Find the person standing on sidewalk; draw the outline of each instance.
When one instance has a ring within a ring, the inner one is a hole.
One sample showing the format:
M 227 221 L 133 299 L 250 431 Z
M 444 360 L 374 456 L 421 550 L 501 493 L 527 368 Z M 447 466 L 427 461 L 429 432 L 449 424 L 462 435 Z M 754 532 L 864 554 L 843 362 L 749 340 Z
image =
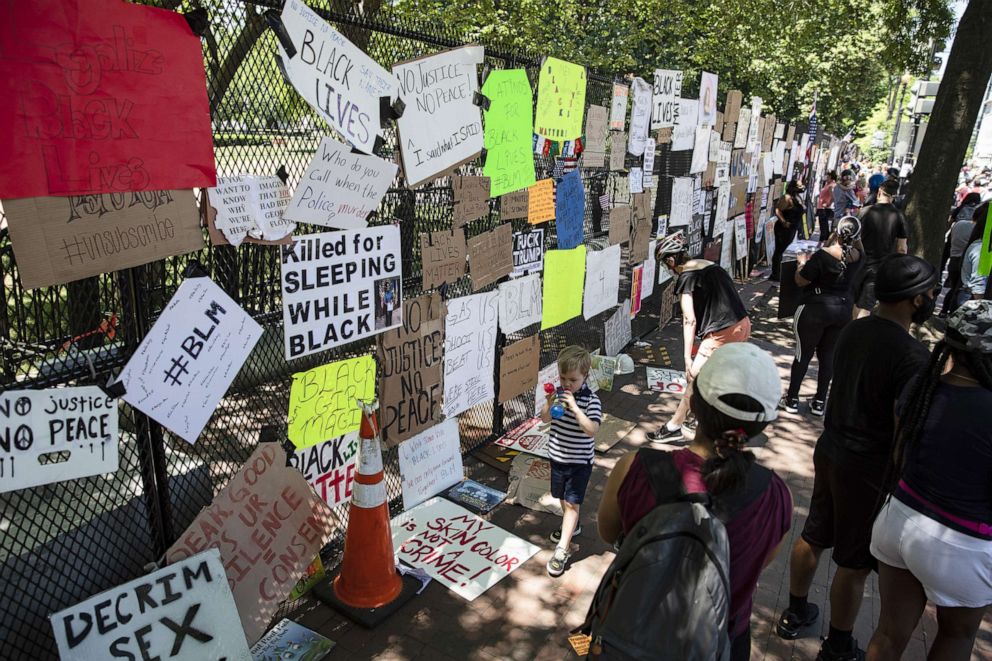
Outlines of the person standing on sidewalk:
M 784 195 L 778 201 L 775 206 L 776 221 L 774 225 L 775 249 L 772 260 L 770 280 L 779 281 L 782 257 L 789 245 L 795 240 L 798 230 L 802 227 L 805 214 L 804 204 L 801 195 L 803 188 L 793 179 L 789 184 Z
M 816 216 L 818 221 L 820 241 L 824 241 L 831 235 L 831 225 L 834 217 L 833 210 L 833 200 L 834 190 L 837 185 L 837 175 L 835 171 L 831 171 L 826 174 L 826 180 L 817 197 L 817 205 Z
M 838 219 L 850 214 L 855 213 L 860 206 L 860 203 L 854 191 L 854 173 L 850 170 L 843 170 L 839 182 L 833 189 L 833 217 Z
M 928 354 L 926 348 L 909 334 L 910 325 L 925 322 L 933 312 L 939 275 L 933 265 L 916 256 L 894 255 L 880 263 L 877 276 L 877 293 L 880 303 L 874 315 L 848 323 L 837 342 L 833 385 L 827 403 L 824 430 L 814 450 L 814 482 L 808 517 L 800 537 L 794 544 L 790 560 L 790 604 L 778 620 L 777 635 L 793 640 L 818 619 L 819 609 L 808 601 L 808 594 L 823 551 L 832 547 L 832 557 L 838 568 L 830 587 L 830 629 L 817 657 L 818 661 L 857 661 L 864 656 L 852 634 L 869 573 L 878 566 L 869 549 L 873 522 L 881 504 L 884 479 L 892 457 L 895 402 L 907 383 L 924 369 Z
M 870 313 L 876 302 L 875 288 L 876 272 L 881 261 L 891 254 L 897 253 L 906 254 L 908 249 L 908 229 L 904 213 L 892 203 L 899 187 L 894 181 L 885 181 L 878 191 L 878 202 L 864 209 L 860 216 L 862 227 L 862 235 L 861 240 L 865 250 L 865 263 L 855 287 L 855 302 L 854 317 L 858 318 L 866 316 Z
M 962 284 L 961 275 L 961 270 L 964 253 L 969 243 L 975 223 L 973 219 L 976 210 L 981 203 L 980 195 L 973 193 L 968 193 L 961 204 L 952 211 L 946 245 L 947 249 L 947 279 L 945 283 L 949 290 L 945 296 L 940 316 L 945 316 L 957 308 L 957 298 Z

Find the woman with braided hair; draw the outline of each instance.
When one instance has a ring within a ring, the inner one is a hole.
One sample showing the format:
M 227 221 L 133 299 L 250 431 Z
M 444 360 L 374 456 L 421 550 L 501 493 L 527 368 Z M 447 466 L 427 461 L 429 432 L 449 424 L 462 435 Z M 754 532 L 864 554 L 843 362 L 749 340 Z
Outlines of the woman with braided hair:
M 983 615 L 992 602 L 992 433 L 984 414 L 992 408 L 992 302 L 983 300 L 966 302 L 950 316 L 944 340 L 935 347 L 926 372 L 908 386 L 901 405 L 894 452 L 894 475 L 899 479 L 873 526 L 871 553 L 879 560 L 880 620 L 868 649 L 868 659 L 886 660 L 900 658 L 929 599 L 936 605 L 938 628 L 928 659 L 969 659 Z

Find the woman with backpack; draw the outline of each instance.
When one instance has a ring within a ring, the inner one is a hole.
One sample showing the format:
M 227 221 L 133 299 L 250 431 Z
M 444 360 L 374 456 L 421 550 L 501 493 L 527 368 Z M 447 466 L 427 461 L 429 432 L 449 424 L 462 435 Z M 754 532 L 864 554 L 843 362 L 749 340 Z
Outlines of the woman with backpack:
M 713 552 L 729 565 L 729 576 L 720 594 L 722 602 L 732 661 L 742 661 L 750 658 L 750 619 L 754 592 L 762 569 L 771 561 L 792 524 L 792 497 L 784 481 L 768 469 L 757 464 L 748 446 L 776 416 L 782 384 L 772 356 L 751 344 L 735 343 L 718 348 L 699 372 L 690 405 L 698 420 L 695 436 L 689 447 L 669 452 L 647 448 L 622 456 L 609 476 L 599 510 L 598 523 L 601 538 L 611 544 L 623 535 L 623 543 L 600 588 L 624 573 L 651 544 L 672 544 L 681 539 L 689 551 L 668 547 L 657 548 L 658 557 L 678 560 L 670 576 L 637 576 L 636 585 L 624 586 L 621 579 L 612 608 L 625 600 L 657 603 L 650 617 L 663 616 L 675 624 L 680 616 L 691 620 L 652 635 L 653 628 L 642 630 L 635 640 L 617 640 L 623 637 L 597 610 L 601 601 L 599 591 L 589 614 L 594 643 L 605 649 L 626 647 L 629 656 L 684 659 L 721 657 L 702 621 L 713 623 L 714 617 L 692 618 L 692 609 L 698 608 L 698 591 L 709 594 L 708 585 L 679 585 L 686 580 L 701 581 L 706 571 L 686 571 L 685 556 L 702 547 L 684 539 L 701 538 L 702 532 L 659 530 L 683 522 L 687 527 L 700 520 L 696 509 L 686 514 L 687 501 L 709 500 L 708 510 L 715 520 Z M 691 639 L 673 640 L 673 630 L 691 634 Z M 631 631 L 644 628 L 631 625 Z

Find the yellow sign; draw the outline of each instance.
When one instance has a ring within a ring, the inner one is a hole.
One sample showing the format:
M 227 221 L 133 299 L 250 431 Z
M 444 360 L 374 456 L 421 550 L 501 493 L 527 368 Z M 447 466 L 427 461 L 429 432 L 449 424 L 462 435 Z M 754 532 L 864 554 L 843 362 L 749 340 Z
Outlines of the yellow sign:
M 375 397 L 376 375 L 376 365 L 371 354 L 327 364 L 307 371 L 294 374 L 290 394 L 288 421 L 288 437 L 296 447 L 302 449 L 344 434 L 360 430 L 361 413 L 356 400 L 370 401 Z
M 582 135 L 586 88 L 586 71 L 584 67 L 548 56 L 542 66 L 540 72 L 534 129 L 535 133 L 548 139 L 557 141 L 574 140 Z
M 555 219 L 555 192 L 554 179 L 541 179 L 528 188 L 528 223 L 533 224 L 538 224 Z
M 582 314 L 583 286 L 585 280 L 586 248 L 582 245 L 570 250 L 549 250 L 545 255 L 544 279 L 542 304 L 543 312 L 541 330 L 549 329 Z

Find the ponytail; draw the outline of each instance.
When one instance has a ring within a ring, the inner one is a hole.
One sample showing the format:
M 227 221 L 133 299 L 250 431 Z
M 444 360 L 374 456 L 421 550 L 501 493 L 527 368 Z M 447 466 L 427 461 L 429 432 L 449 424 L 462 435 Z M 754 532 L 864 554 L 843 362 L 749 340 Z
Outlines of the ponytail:
M 743 486 L 755 456 L 746 449 L 748 439 L 758 434 L 768 425 L 768 421 L 741 421 L 726 415 L 705 401 L 697 391 L 693 391 L 690 403 L 697 420 L 697 433 L 713 446 L 713 456 L 703 464 L 701 472 L 709 493 L 715 497 L 731 492 Z M 758 412 L 764 411 L 761 404 L 747 394 L 723 395 L 722 401 L 738 410 Z

